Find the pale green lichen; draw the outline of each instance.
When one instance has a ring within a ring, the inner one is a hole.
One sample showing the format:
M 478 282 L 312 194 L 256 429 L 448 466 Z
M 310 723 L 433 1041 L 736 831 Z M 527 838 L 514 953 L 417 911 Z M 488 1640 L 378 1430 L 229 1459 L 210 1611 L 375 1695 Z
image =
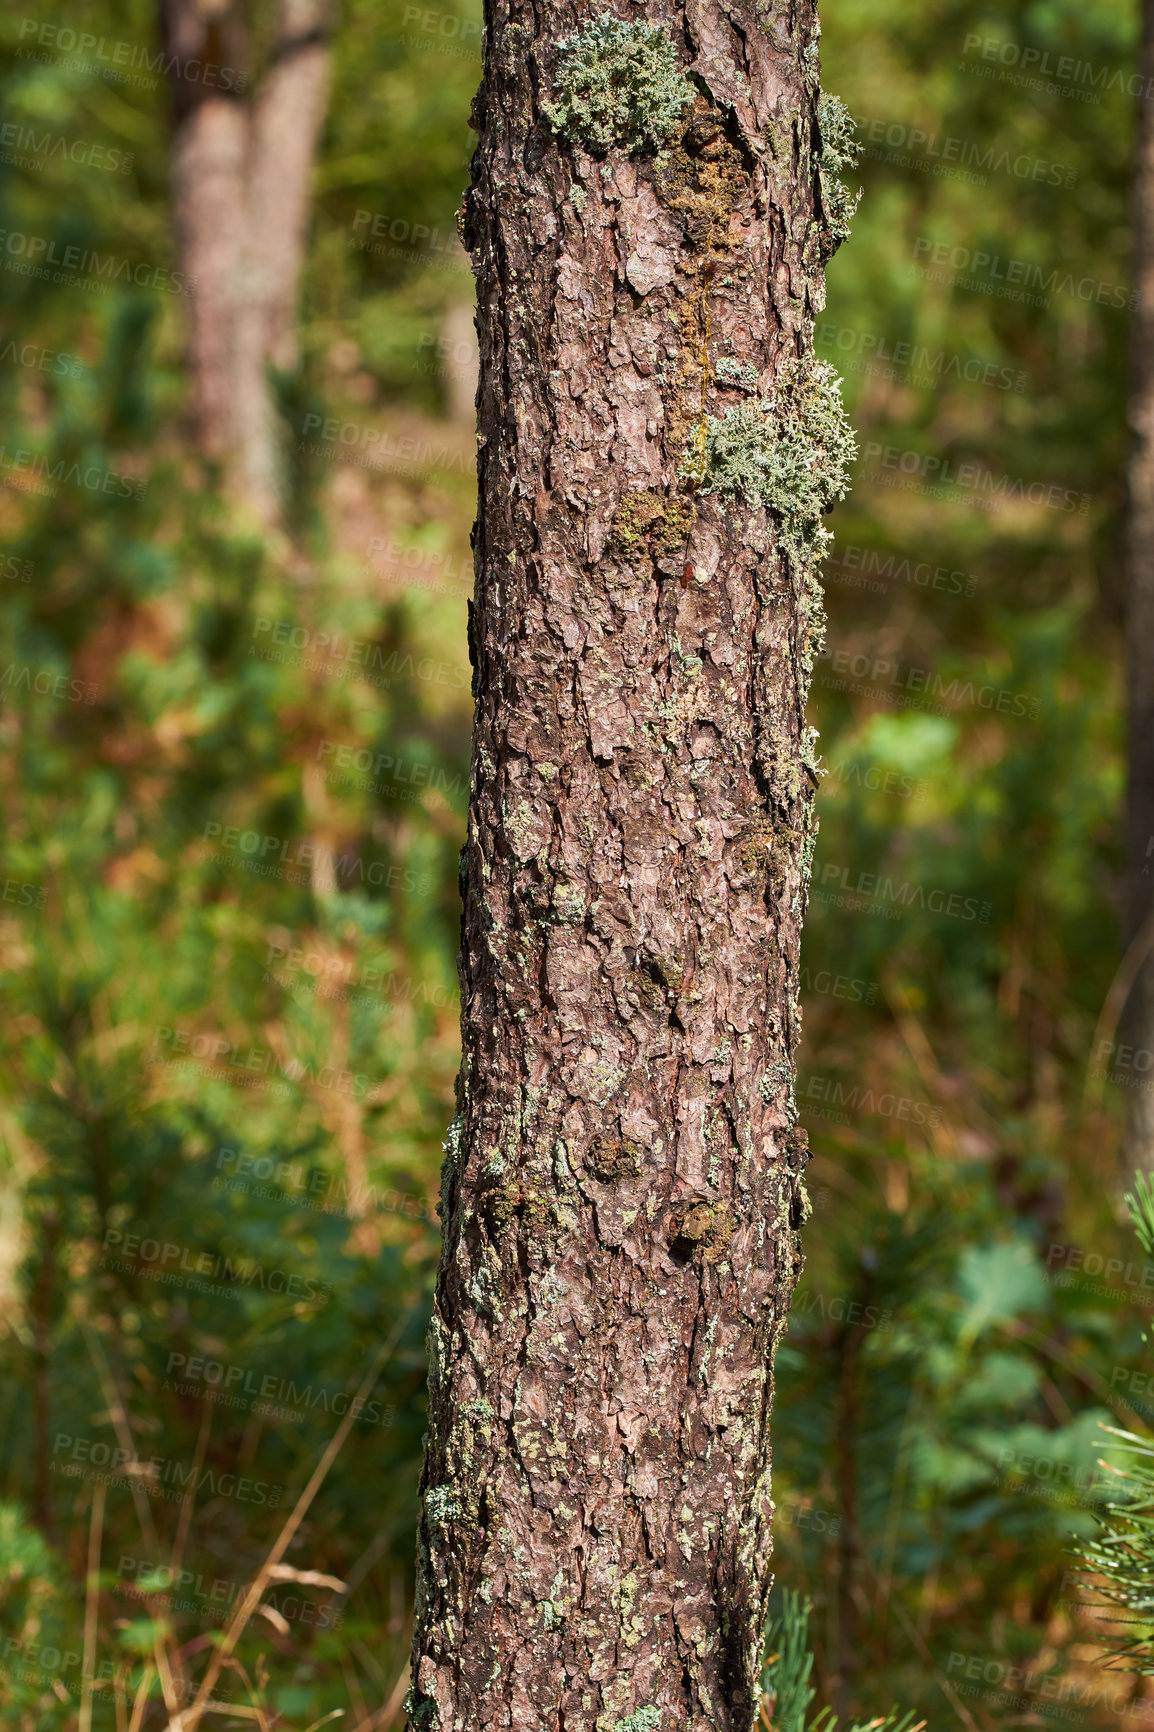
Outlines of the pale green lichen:
M 672 136 L 697 92 L 681 70 L 674 42 L 664 25 L 622 21 L 603 14 L 560 42 L 556 79 L 557 101 L 543 103 L 544 112 L 555 130 L 582 142 L 592 153 L 603 154 L 615 145 L 636 152 L 655 150 Z
M 430 1528 L 437 1531 L 461 1515 L 461 1507 L 458 1493 L 452 1485 L 443 1485 L 429 1489 L 426 1495 L 425 1502 L 426 1513 Z
M 849 466 L 857 453 L 856 440 L 840 399 L 840 381 L 834 367 L 818 360 L 792 360 L 786 365 L 772 395 L 759 403 L 742 403 L 718 417 L 706 415 L 702 454 L 687 459 L 700 492 L 762 505 L 781 521 L 783 544 L 801 554 L 821 551 L 821 517 L 849 488 Z
M 625 1718 L 620 1719 L 615 1723 L 614 1732 L 657 1732 L 661 1724 L 661 1711 L 653 1705 L 646 1705 L 637 1709 Z
M 756 389 L 759 376 L 756 368 L 749 361 L 739 361 L 729 356 L 722 356 L 716 364 L 716 377 L 719 383 L 749 390 Z
M 822 94 L 818 102 L 818 125 L 821 141 L 820 171 L 821 191 L 829 240 L 827 257 L 848 237 L 852 220 L 863 192 L 852 192 L 840 177 L 841 171 L 855 168 L 862 148 L 855 135 L 854 121 L 842 100 L 831 94 Z

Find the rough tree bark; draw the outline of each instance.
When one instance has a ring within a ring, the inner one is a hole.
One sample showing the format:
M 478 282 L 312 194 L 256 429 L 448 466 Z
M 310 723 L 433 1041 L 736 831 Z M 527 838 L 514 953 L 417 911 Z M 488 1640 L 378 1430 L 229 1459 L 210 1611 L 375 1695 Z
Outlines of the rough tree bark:
M 327 104 L 330 63 L 330 0 L 278 0 L 277 25 L 269 63 L 251 100 L 248 95 L 246 31 L 239 2 L 214 0 L 160 0 L 160 28 L 173 100 L 174 124 L 172 175 L 181 269 L 191 284 L 189 350 L 197 443 L 205 456 L 225 463 L 232 487 L 270 523 L 279 515 L 280 465 L 269 368 L 289 369 L 296 361 L 296 302 L 305 241 L 312 169 Z
M 772 1360 L 800 1268 L 806 1150 L 794 1098 L 799 940 L 815 832 L 816 770 L 804 704 L 822 619 L 815 565 L 852 446 L 831 375 L 812 359 L 813 316 L 824 305 L 823 270 L 854 203 L 832 171 L 852 160 L 845 109 L 820 93 L 813 0 L 649 0 L 645 22 L 613 22 L 572 0 L 541 10 L 522 0 L 488 0 L 484 77 L 473 115 L 481 137 L 461 221 L 479 283 L 479 501 L 470 638 L 476 708 L 468 840 L 462 855 L 462 1065 L 443 1175 L 444 1246 L 430 1335 L 430 1410 L 422 1499 L 410 1722 L 421 1729 L 713 1732 L 752 1725 L 770 1569 Z

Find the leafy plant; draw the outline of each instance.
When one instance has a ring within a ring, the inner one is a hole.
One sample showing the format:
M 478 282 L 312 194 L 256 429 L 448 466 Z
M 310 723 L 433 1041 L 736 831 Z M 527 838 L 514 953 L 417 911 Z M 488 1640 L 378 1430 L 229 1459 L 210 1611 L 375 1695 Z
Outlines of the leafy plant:
M 761 1725 L 769 1732 L 837 1732 L 838 1716 L 825 1707 L 807 1724 L 807 1714 L 815 1693 L 810 1681 L 814 1660 L 807 1637 L 811 1605 L 792 1590 L 785 1589 L 781 1614 L 767 1626 L 761 1686 L 764 1694 L 760 1714 Z M 855 1721 L 845 1732 L 921 1732 L 926 1722 L 916 1721 L 912 1712 L 899 1713 L 896 1709 L 883 1716 Z
M 1119 1480 L 1118 1495 L 1108 1500 L 1099 1518 L 1100 1532 L 1080 1549 L 1081 1579 L 1099 1598 L 1089 1604 L 1118 1608 L 1126 1615 L 1102 1620 L 1109 1633 L 1104 1638 L 1109 1664 L 1147 1675 L 1154 1675 L 1154 1440 L 1117 1427 L 1101 1427 L 1120 1442 L 1116 1447 L 1132 1464 L 1124 1468 L 1111 1463 L 1110 1472 Z M 1154 1251 L 1154 1175 L 1138 1173 L 1125 1199 L 1138 1241 L 1147 1253 Z

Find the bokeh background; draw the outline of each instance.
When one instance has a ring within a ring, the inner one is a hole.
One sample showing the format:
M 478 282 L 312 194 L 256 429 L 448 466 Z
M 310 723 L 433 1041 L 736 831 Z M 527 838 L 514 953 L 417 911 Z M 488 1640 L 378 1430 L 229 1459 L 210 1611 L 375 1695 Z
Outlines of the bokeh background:
M 0 1719 L 21 1732 L 163 1726 L 172 1675 L 195 1678 L 386 1343 L 388 1352 L 216 1693 L 235 1707 L 205 1723 L 309 1728 L 337 1708 L 358 1732 L 402 1725 L 439 1169 L 457 1056 L 457 863 L 467 799 L 474 371 L 470 268 L 454 234 L 480 62 L 479 8 L 343 0 L 302 285 L 299 367 L 276 381 L 292 504 L 278 533 L 231 507 L 193 446 L 169 170 L 169 100 L 162 76 L 112 79 L 41 33 L 45 23 L 154 49 L 155 17 L 143 0 L 79 0 L 4 22 L 0 147 L 0 748 L 3 754 L 0 1124 Z M 1136 8 L 1119 0 L 1039 0 L 999 9 L 953 0 L 825 0 L 823 81 L 858 119 L 865 193 L 850 241 L 832 264 L 818 350 L 839 365 L 862 452 L 827 567 L 829 631 L 811 702 L 828 770 L 804 957 L 805 1038 L 798 1094 L 813 1150 L 806 1270 L 782 1350 L 774 1421 L 778 1580 L 811 1598 L 817 1699 L 844 1712 L 911 1706 L 935 1728 L 1118 1723 L 1154 1710 L 1140 1680 L 1101 1671 L 1098 1615 L 1080 1604 L 1070 1553 L 1108 1492 L 1102 1422 L 1146 1430 L 1154 1400 L 1142 1331 L 1154 1302 L 1154 1268 L 1125 1225 L 1118 1132 L 1126 1089 L 1154 1087 L 1154 1055 L 1123 1048 L 1104 1006 L 1117 963 L 1123 745 L 1118 554 L 1125 457 Z M 116 279 L 31 279 L 17 235 L 130 262 Z

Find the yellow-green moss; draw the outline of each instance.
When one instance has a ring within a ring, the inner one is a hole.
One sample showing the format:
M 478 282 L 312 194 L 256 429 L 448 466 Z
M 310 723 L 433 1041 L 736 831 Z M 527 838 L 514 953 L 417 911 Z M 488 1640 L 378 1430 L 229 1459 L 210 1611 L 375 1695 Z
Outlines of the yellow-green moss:
M 611 552 L 624 563 L 634 566 L 652 557 L 667 557 L 678 552 L 684 545 L 697 514 L 692 498 L 676 495 L 668 496 L 652 491 L 635 491 L 624 496 L 614 513 L 609 543 Z

